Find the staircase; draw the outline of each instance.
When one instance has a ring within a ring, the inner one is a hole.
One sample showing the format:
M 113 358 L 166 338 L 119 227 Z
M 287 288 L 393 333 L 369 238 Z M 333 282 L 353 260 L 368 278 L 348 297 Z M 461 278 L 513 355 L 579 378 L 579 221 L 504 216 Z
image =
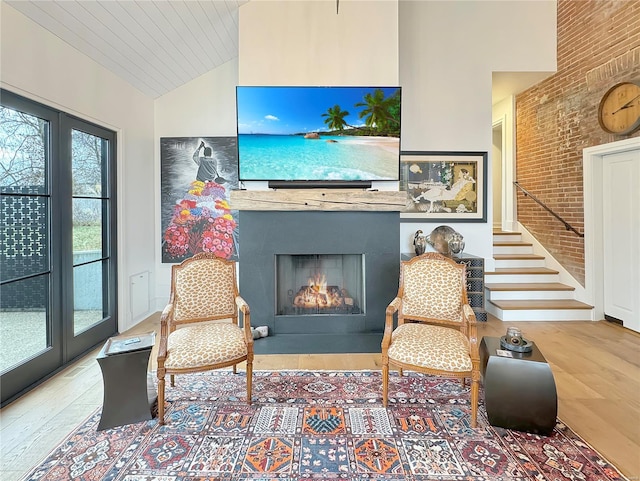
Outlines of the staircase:
M 592 306 L 575 300 L 574 288 L 559 282 L 559 272 L 546 267 L 545 257 L 533 254 L 533 245 L 522 241 L 520 232 L 493 231 L 494 240 L 493 245 L 495 265 L 495 272 L 485 272 L 485 310 L 502 321 L 569 321 L 592 320 Z

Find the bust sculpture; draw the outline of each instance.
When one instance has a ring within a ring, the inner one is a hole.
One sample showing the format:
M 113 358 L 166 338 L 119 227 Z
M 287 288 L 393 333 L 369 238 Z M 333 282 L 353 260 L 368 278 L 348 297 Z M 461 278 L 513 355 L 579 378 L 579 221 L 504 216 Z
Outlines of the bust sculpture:
M 427 236 L 425 238 L 426 242 L 437 252 L 443 255 L 451 257 L 453 255 L 457 255 L 461 254 L 465 246 L 464 239 L 462 235 L 449 226 L 444 225 L 436 228 Z

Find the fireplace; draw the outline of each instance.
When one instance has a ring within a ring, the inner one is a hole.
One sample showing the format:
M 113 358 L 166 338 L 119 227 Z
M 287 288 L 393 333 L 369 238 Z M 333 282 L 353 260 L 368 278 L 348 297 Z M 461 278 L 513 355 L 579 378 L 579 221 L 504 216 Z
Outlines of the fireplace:
M 240 240 L 239 245 L 239 285 L 241 294 L 250 305 L 252 326 L 266 325 L 269 329 L 269 337 L 256 340 L 254 347 L 256 353 L 369 352 L 379 352 L 385 318 L 385 308 L 397 293 L 399 270 L 399 214 L 395 212 L 352 212 L 294 211 L 241 211 L 239 217 Z
M 314 254 L 298 255 L 276 254 L 276 315 L 350 314 L 355 315 L 363 313 L 364 299 L 364 288 L 363 254 Z

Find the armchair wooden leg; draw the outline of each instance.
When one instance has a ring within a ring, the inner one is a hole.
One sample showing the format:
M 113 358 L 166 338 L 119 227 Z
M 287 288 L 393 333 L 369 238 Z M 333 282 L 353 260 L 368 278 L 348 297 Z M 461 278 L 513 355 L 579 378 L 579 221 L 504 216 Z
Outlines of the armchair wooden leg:
M 477 425 L 478 402 L 479 398 L 479 379 L 474 378 L 476 377 L 475 375 L 471 382 L 471 427 L 476 429 Z
M 388 404 L 388 385 L 389 371 L 389 367 L 388 362 L 383 363 L 382 370 L 382 376 L 383 390 L 382 388 L 383 406 L 386 408 Z
M 234 364 L 232 368 L 233 372 L 233 374 L 237 374 L 237 365 Z
M 246 372 L 247 394 L 247 403 L 249 406 L 252 402 L 252 360 L 247 360 L 246 367 Z
M 172 373 L 170 376 L 170 381 L 171 387 L 175 387 L 175 377 Z
M 164 417 L 164 403 L 165 385 L 165 381 L 164 376 L 158 378 L 158 396 L 157 400 L 158 406 L 158 418 L 160 426 L 165 424 Z

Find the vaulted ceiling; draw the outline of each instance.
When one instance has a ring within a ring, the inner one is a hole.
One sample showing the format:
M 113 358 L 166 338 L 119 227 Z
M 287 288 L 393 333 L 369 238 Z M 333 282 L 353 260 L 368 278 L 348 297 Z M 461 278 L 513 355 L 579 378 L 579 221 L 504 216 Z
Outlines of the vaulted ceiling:
M 38 24 L 126 81 L 150 97 L 157 98 L 238 56 L 238 8 L 250 0 L 3 0 L 8 4 Z M 493 103 L 522 91 L 546 77 L 550 73 L 514 73 L 506 72 L 493 75 Z
M 85 0 L 76 1 L 30 0 L 4 0 L 8 4 L 78 50 L 91 58 L 152 98 L 156 98 L 229 61 L 238 56 L 238 8 L 249 0 L 162 0 L 158 1 L 138 0 L 111 0 L 107 1 Z

